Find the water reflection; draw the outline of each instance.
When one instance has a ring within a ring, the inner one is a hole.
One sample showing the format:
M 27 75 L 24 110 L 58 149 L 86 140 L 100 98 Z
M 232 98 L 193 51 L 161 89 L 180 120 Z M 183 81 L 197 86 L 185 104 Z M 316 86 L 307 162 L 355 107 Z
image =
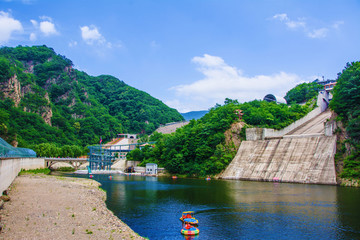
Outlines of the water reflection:
M 152 239 L 194 239 L 198 240 L 211 239 L 311 239 L 360 239 L 360 190 L 333 186 L 261 182 L 223 181 L 208 181 L 196 179 L 178 179 L 132 176 L 113 176 L 113 180 L 109 180 L 107 176 L 95 176 L 95 179 L 101 182 L 103 187 L 107 192 L 107 204 L 110 209 L 133 229 L 141 235 Z M 193 237 L 187 237 L 180 234 L 181 226 L 180 218 L 182 211 L 195 210 L 195 216 L 199 221 L 200 235 Z

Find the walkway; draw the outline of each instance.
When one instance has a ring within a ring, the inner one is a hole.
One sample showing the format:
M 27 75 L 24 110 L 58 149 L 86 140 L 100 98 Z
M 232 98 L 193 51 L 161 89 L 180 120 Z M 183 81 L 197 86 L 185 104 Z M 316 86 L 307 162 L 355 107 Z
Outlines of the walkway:
M 331 116 L 331 112 L 330 109 L 328 109 L 316 117 L 303 124 L 297 128 L 285 135 L 291 135 L 310 134 L 323 133 L 324 129 L 324 124 L 328 118 L 329 120 Z

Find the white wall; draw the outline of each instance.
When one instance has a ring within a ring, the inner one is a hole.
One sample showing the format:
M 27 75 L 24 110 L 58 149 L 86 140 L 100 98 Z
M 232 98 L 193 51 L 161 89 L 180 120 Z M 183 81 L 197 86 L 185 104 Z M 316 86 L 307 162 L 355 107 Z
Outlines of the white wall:
M 4 159 L 0 160 L 0 194 L 1 196 L 2 192 L 8 188 L 21 170 L 22 169 L 28 170 L 31 169 L 44 168 L 44 159 L 42 158 L 18 158 L 14 159 Z

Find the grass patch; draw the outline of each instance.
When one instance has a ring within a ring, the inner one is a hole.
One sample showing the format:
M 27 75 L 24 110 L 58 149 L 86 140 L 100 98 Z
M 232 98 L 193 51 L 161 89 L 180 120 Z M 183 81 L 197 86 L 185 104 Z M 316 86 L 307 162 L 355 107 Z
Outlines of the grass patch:
M 359 180 L 360 178 L 360 163 L 358 155 L 360 155 L 359 152 L 354 153 L 344 159 L 344 165 L 342 173 L 340 175 L 341 178 L 351 179 L 355 179 Z
M 40 168 L 36 169 L 28 170 L 21 169 L 20 173 L 19 171 L 19 177 L 20 175 L 35 174 L 46 174 L 46 175 L 50 173 L 51 171 L 50 169 L 46 168 Z
M 68 172 L 73 172 L 76 170 L 72 167 L 60 167 L 53 170 L 53 171 Z

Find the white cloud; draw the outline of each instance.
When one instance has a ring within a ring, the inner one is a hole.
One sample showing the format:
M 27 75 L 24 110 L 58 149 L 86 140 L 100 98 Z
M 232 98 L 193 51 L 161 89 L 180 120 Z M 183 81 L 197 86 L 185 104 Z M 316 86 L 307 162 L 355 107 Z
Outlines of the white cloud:
M 29 37 L 29 40 L 32 41 L 36 41 L 37 39 L 37 37 L 35 33 L 31 33 Z
M 69 43 L 69 47 L 73 47 L 77 46 L 78 42 L 76 41 L 72 41 L 70 42 Z
M 178 98 L 166 101 L 169 106 L 176 108 L 181 112 L 192 110 L 200 110 L 207 109 L 218 103 L 222 104 L 226 98 L 237 99 L 241 102 L 257 99 L 262 99 L 266 94 L 271 93 L 278 96 L 284 96 L 287 91 L 302 81 L 298 75 L 281 72 L 270 75 L 244 76 L 241 70 L 235 67 L 229 65 L 220 57 L 205 54 L 201 57 L 193 57 L 192 62 L 200 66 L 198 69 L 205 77 L 190 84 L 174 86 L 170 90 L 174 90 Z
M 35 20 L 31 19 L 30 21 L 35 28 L 38 28 L 38 22 Z
M 38 17 L 42 20 L 46 21 L 53 22 L 53 19 L 51 17 L 43 15 L 43 16 Z
M 306 23 L 303 21 L 287 21 L 286 24 L 290 29 L 303 28 L 307 27 L 306 26 Z
M 310 31 L 312 32 L 307 32 L 307 35 L 311 38 L 322 38 L 326 37 L 327 34 L 329 30 L 326 28 L 319 28 L 321 29 L 317 29 Z
M 54 35 L 58 34 L 58 33 L 55 27 L 54 23 L 51 22 L 46 20 L 47 21 L 44 21 L 40 22 L 40 31 L 46 36 Z
M 95 43 L 102 44 L 106 43 L 106 42 L 105 38 L 101 35 L 96 26 L 92 25 L 90 26 L 86 26 L 80 27 L 81 31 L 81 35 L 83 40 L 88 44 L 91 45 Z
M 331 26 L 335 29 L 339 29 L 341 25 L 345 24 L 344 23 L 344 21 L 337 21 Z
M 30 21 L 34 28 L 36 29 L 37 33 L 41 33 L 45 36 L 47 37 L 53 35 L 58 35 L 59 33 L 56 29 L 55 25 L 53 22 L 52 18 L 47 16 L 41 16 L 38 18 L 42 21 L 38 22 L 37 20 L 31 19 Z M 35 32 L 34 32 L 30 34 L 30 40 L 35 41 L 37 38 L 37 36 Z
M 303 19 L 298 19 L 298 21 L 294 21 L 289 18 L 286 13 L 281 13 L 283 14 L 277 14 L 272 17 L 272 18 L 280 21 L 285 23 L 286 26 L 291 29 L 301 28 L 305 28 L 306 24 Z
M 273 19 L 277 19 L 281 21 L 288 21 L 289 20 L 287 16 L 287 14 L 283 13 L 281 14 L 277 14 L 273 16 Z
M 10 39 L 13 33 L 14 32 L 19 31 L 17 32 L 21 32 L 23 31 L 23 27 L 20 21 L 17 20 L 11 17 L 9 13 L 1 11 L 0 12 L 0 44 L 7 43 Z
M 316 28 L 312 26 L 309 23 L 305 18 L 299 18 L 295 21 L 289 18 L 287 14 L 285 13 L 281 13 L 283 14 L 277 14 L 272 17 L 272 19 L 277 20 L 283 23 L 290 29 L 303 31 L 306 36 L 310 38 L 326 38 L 331 28 L 335 29 L 339 29 L 339 27 L 345 22 L 341 21 L 338 21 L 331 25 L 331 26 Z

